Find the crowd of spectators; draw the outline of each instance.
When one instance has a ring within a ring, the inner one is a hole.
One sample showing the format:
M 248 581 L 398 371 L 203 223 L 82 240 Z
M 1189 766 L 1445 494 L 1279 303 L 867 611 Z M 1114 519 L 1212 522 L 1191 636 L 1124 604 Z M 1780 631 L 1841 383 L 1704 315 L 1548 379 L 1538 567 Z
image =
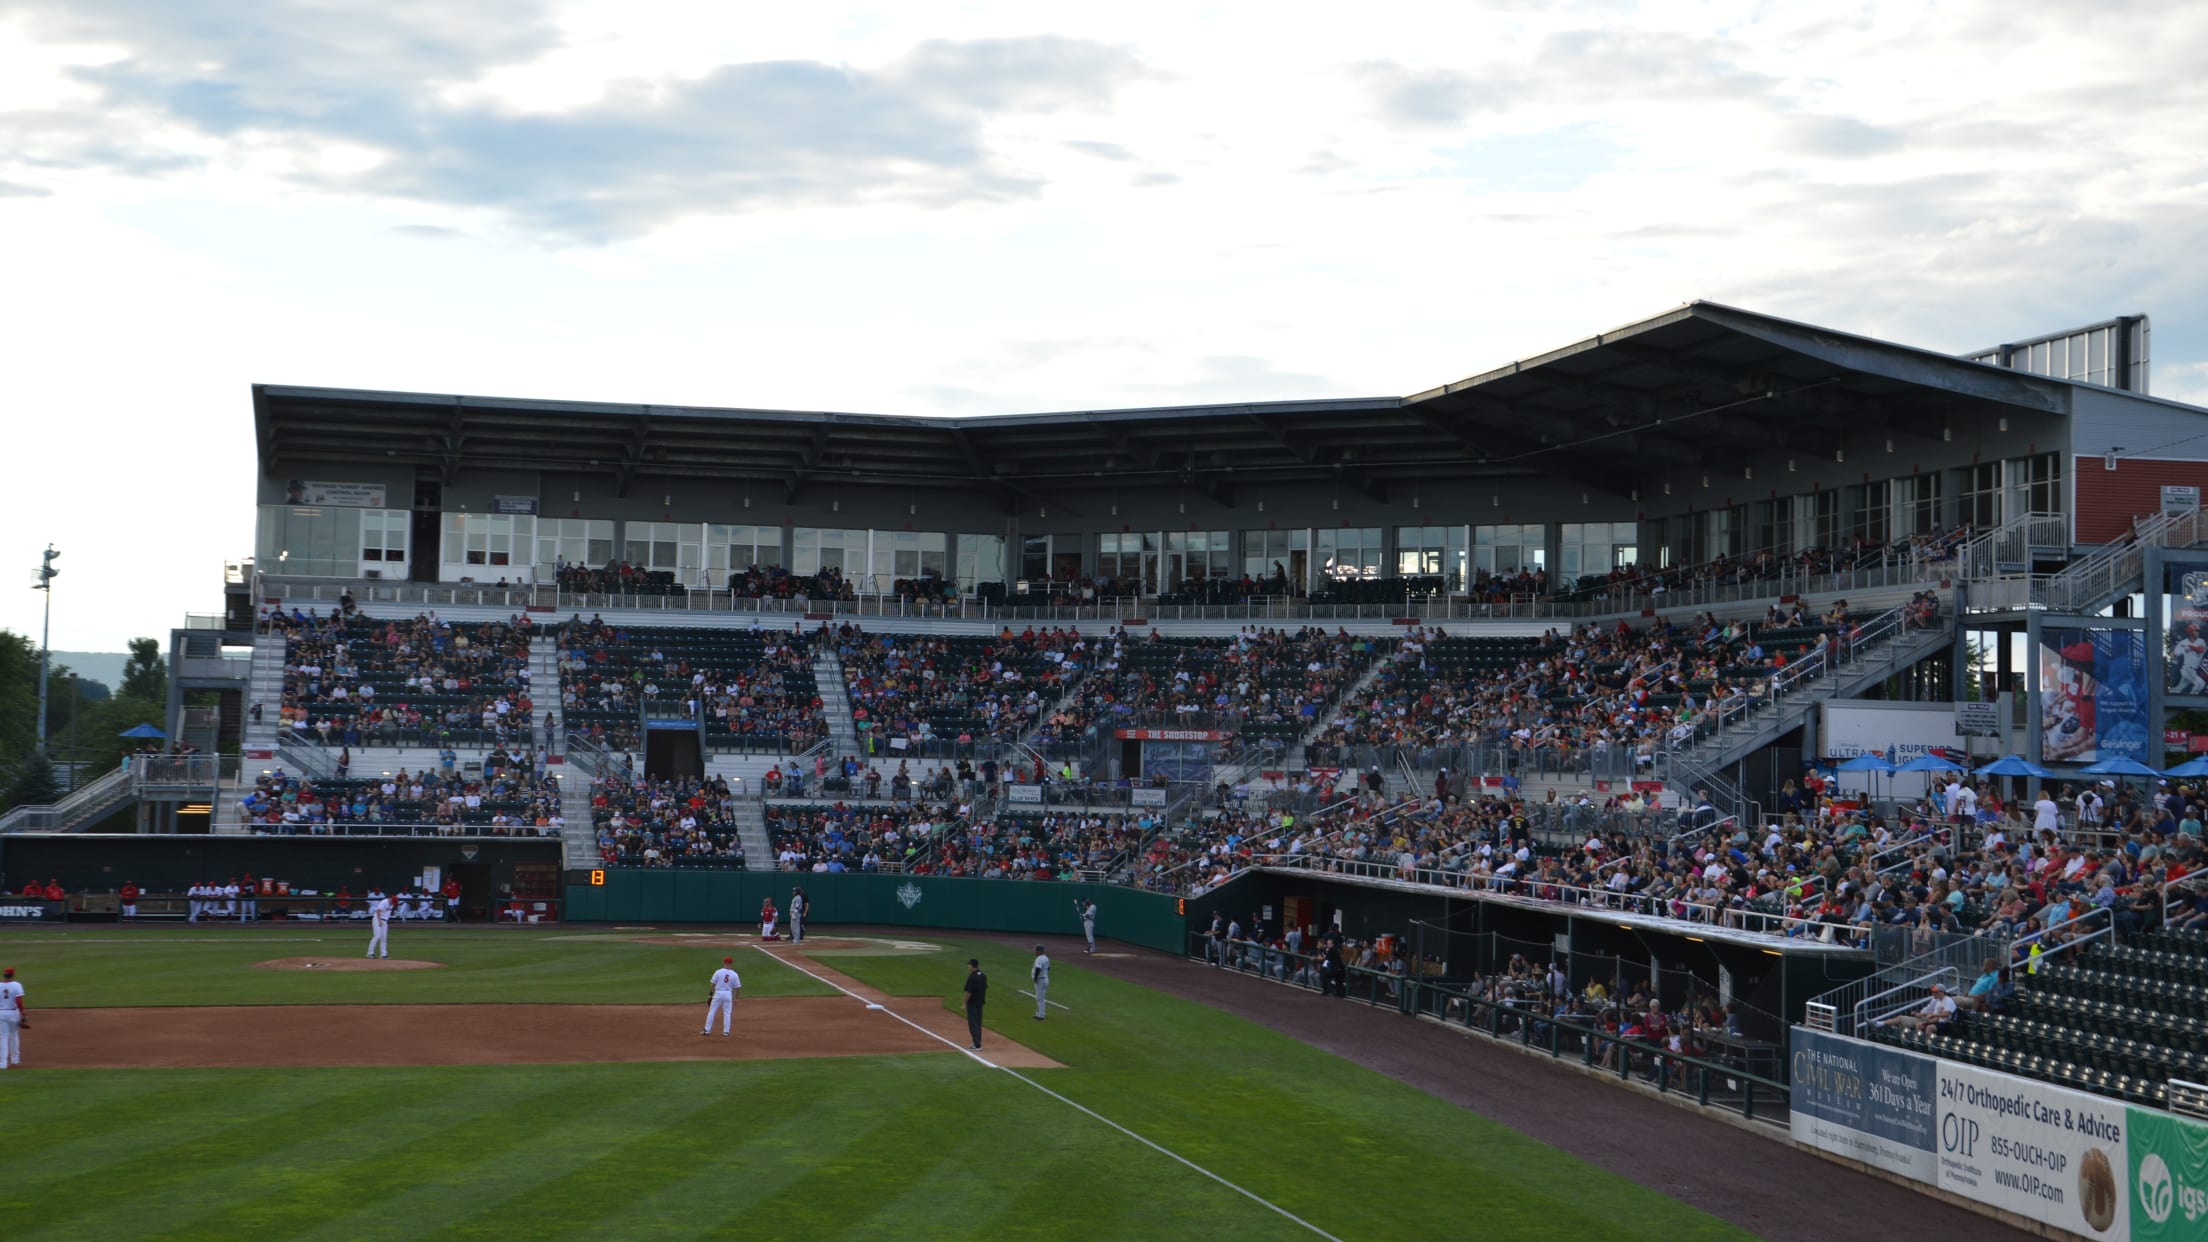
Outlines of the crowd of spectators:
M 498 762 L 486 764 L 481 776 L 464 775 L 451 770 L 389 773 L 371 777 L 320 780 L 278 769 L 262 773 L 239 802 L 242 821 L 252 832 L 285 835 L 343 835 L 371 832 L 426 833 L 445 836 L 558 836 L 564 826 L 559 780 L 539 773 L 526 760 L 506 760 L 501 751 Z
M 1486 658 L 1438 628 L 1409 630 L 1372 684 L 1339 707 L 1311 743 L 1317 761 L 1343 764 L 1357 747 L 1393 747 L 1428 753 L 1442 748 L 1477 747 L 1494 757 L 1496 767 L 1539 766 L 1552 770 L 1646 768 L 1661 748 L 1692 741 L 1709 715 L 1724 711 L 1737 696 L 1765 694 L 1772 678 L 1795 659 L 1819 657 L 1825 647 L 1846 642 L 1852 629 L 1843 602 L 1820 625 L 1799 607 L 1773 613 L 1760 625 L 1703 616 L 1682 625 L 1660 617 L 1646 626 L 1583 624 L 1564 634 L 1553 630 L 1500 659 Z
M 876 738 L 878 748 L 899 737 L 912 744 L 939 741 L 1016 740 L 1035 729 L 1049 704 L 1056 702 L 1081 672 L 1083 644 L 1079 629 L 1005 630 L 991 637 L 868 634 L 850 623 L 820 636 L 839 652 L 855 721 L 863 734 Z
M 1320 717 L 1393 641 L 1308 627 L 1290 631 L 1249 625 L 1232 638 L 1164 638 L 1153 629 L 1147 636 L 1132 635 L 1120 627 L 1076 645 L 1068 659 L 1078 659 L 1086 670 L 1071 694 L 1048 714 L 1036 736 L 1045 743 L 1077 743 L 1097 729 L 1136 724 L 1204 726 L 1228 730 L 1270 725 L 1291 739 Z
M 639 867 L 711 867 L 743 870 L 747 862 L 734 817 L 734 795 L 725 779 L 657 779 L 616 772 L 602 777 L 591 786 L 593 835 L 601 860 L 608 866 Z
M 429 613 L 405 620 L 368 618 L 346 605 L 331 614 L 273 610 L 262 619 L 265 630 L 286 636 L 286 652 L 278 722 L 288 738 L 344 747 L 418 745 L 462 738 L 505 745 L 525 742 L 534 732 L 528 660 L 533 623 L 523 614 L 502 623 L 452 623 Z
M 1605 574 L 1584 575 L 1567 587 L 1565 598 L 1625 601 L 1682 591 L 1842 573 L 1890 557 L 1904 558 L 1914 567 L 1924 571 L 1953 559 L 1970 538 L 1973 529 L 1965 524 L 1936 534 L 1918 535 L 1894 545 L 1850 535 L 1834 547 L 1813 547 L 1789 555 L 1766 550 L 1743 556 L 1722 556 L 1690 565 L 1657 568 L 1638 564 L 1621 566 Z
M 781 869 L 824 873 L 881 872 L 985 878 L 1070 881 L 1112 867 L 1159 826 L 1154 816 L 1067 810 L 979 817 L 971 802 L 945 801 L 890 806 L 770 804 L 767 810 L 769 836 Z
M 718 639 L 710 652 L 670 653 L 673 640 L 649 630 L 632 631 L 595 616 L 586 622 L 578 615 L 559 627 L 557 637 L 562 706 L 572 731 L 613 749 L 633 750 L 637 743 L 634 724 L 644 703 L 656 702 L 683 719 L 703 719 L 710 740 L 754 741 L 797 751 L 826 734 L 806 636 L 801 631 L 735 630 Z

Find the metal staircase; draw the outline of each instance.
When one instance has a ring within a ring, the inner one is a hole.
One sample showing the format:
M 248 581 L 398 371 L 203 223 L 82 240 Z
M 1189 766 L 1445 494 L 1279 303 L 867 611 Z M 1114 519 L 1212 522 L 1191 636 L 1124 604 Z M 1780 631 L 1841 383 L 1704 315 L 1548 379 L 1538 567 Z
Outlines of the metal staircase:
M 1798 727 L 1824 702 L 1854 696 L 1954 643 L 1953 619 L 1931 630 L 1908 631 L 1903 628 L 1904 610 L 1896 608 L 1866 623 L 1851 644 L 1798 660 L 1779 673 L 1765 693 L 1737 696 L 1711 713 L 1712 717 L 1690 742 L 1658 752 L 1657 771 L 1684 798 L 1706 789 L 1721 814 L 1751 817 L 1761 809 L 1725 775 L 1725 770 Z
M 130 771 L 119 768 L 82 785 L 53 804 L 17 806 L 0 819 L 0 832 L 70 832 L 87 828 L 128 807 L 137 800 L 138 792 Z

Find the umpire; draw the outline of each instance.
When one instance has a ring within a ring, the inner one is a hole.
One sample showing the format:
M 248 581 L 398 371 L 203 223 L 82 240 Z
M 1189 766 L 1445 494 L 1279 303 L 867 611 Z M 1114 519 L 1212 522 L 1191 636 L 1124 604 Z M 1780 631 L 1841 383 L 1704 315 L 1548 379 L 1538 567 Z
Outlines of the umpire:
M 982 1049 L 983 1013 L 988 985 L 987 977 L 980 967 L 978 959 L 970 958 L 968 962 L 969 972 L 964 984 L 965 1010 L 973 1049 L 977 1051 Z

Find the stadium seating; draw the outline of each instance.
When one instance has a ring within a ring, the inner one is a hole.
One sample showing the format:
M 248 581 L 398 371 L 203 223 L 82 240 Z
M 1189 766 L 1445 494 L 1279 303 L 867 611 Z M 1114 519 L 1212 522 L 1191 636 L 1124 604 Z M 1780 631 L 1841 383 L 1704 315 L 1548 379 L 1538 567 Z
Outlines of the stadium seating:
M 709 748 L 779 754 L 803 749 L 824 736 L 825 728 L 806 634 L 789 630 L 688 627 L 618 627 L 577 617 L 558 627 L 562 711 L 569 733 L 587 735 L 623 749 L 633 749 L 643 701 L 656 698 L 667 713 L 687 718 L 696 702 Z
M 748 864 L 734 819 L 733 795 L 725 781 L 652 780 L 616 774 L 601 778 L 591 788 L 593 838 L 604 866 L 744 870 Z
M 280 719 L 286 739 L 339 747 L 526 745 L 534 736 L 534 704 L 527 678 L 531 626 L 525 616 L 506 623 L 454 623 L 426 615 L 407 620 L 374 619 L 348 611 L 328 617 L 272 614 L 269 628 L 287 635 Z
M 427 772 L 344 779 L 310 779 L 276 770 L 262 775 L 241 800 L 241 820 L 252 833 L 288 835 L 418 835 L 557 836 L 561 830 L 559 781 L 550 776 L 532 776 L 526 764 L 492 764 L 484 780 Z
M 903 753 L 917 757 L 936 754 L 941 743 L 1019 740 L 1040 722 L 1047 705 L 1055 703 L 1081 668 L 1078 631 L 1052 630 L 986 635 L 870 634 L 848 624 L 832 634 L 843 666 L 858 736 L 886 747 L 888 738 L 905 738 Z

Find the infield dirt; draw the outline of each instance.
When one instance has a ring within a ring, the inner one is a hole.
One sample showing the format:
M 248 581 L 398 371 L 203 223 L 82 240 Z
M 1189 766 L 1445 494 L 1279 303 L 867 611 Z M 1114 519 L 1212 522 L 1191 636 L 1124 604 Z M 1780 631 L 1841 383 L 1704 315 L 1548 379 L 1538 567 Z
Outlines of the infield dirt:
M 891 997 L 785 947 L 772 951 L 851 995 L 742 999 L 735 1006 L 735 1034 L 702 1036 L 689 1028 L 703 1021 L 708 1005 L 608 1005 L 574 1004 L 234 1006 L 54 1009 L 39 1011 L 26 1038 L 26 1066 L 34 1069 L 322 1067 L 595 1063 L 718 1060 L 735 1061 L 949 1052 L 966 1047 L 965 1021 L 935 997 Z M 404 960 L 296 958 L 256 964 L 261 968 L 358 970 L 421 969 L 439 964 Z M 981 1055 L 1000 1066 L 1055 1069 L 1059 1063 L 990 1030 Z

